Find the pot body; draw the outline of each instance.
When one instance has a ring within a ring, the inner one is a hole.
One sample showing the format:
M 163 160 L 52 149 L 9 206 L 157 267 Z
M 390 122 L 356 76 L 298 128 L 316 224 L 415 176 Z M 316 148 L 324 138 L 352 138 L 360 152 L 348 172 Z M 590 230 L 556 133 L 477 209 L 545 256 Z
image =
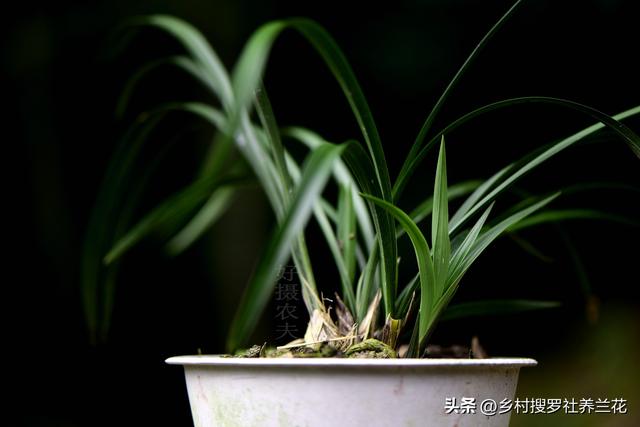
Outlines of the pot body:
M 245 359 L 210 356 L 182 356 L 168 359 L 166 363 L 184 365 L 188 393 L 195 427 L 293 427 L 360 426 L 499 427 L 508 427 L 511 412 L 499 404 L 514 399 L 520 367 L 536 365 L 533 359 L 271 359 Z M 489 402 L 488 407 L 482 408 L 482 402 L 490 400 L 496 403 L 495 415 L 491 414 L 493 405 Z

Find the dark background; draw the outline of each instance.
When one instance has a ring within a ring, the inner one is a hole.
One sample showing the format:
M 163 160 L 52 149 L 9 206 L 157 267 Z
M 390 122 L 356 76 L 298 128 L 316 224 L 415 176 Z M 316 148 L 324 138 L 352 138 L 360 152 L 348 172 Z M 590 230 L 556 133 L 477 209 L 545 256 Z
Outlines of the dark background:
M 130 75 L 147 60 L 180 50 L 173 42 L 154 32 L 142 34 L 127 51 L 114 56 L 112 31 L 128 17 L 151 13 L 172 13 L 187 20 L 203 31 L 229 68 L 253 29 L 269 19 L 300 15 L 315 18 L 333 34 L 351 62 L 375 115 L 393 177 L 429 110 L 454 72 L 485 32 L 510 5 L 510 1 L 404 1 L 378 6 L 370 4 L 226 1 L 117 1 L 88 2 L 21 2 L 5 10 L 2 31 L 4 194 L 7 265 L 3 276 L 5 385 L 10 397 L 2 425 L 18 426 L 145 425 L 190 425 L 189 409 L 180 368 L 163 365 L 170 355 L 222 351 L 228 319 L 270 228 L 270 213 L 257 191 L 246 191 L 211 234 L 177 259 L 165 258 L 151 240 L 129 254 L 121 272 L 111 333 L 106 343 L 96 347 L 89 344 L 79 297 L 79 268 L 84 230 L 110 154 L 136 113 L 163 100 L 201 98 L 199 89 L 186 79 L 170 72 L 153 77 L 134 98 L 130 114 L 120 121 L 113 115 L 118 95 Z M 554 227 L 538 228 L 522 234 L 549 259 L 535 259 L 507 237 L 481 258 L 465 279 L 457 300 L 498 297 L 536 298 L 563 301 L 562 309 L 479 320 L 443 323 L 433 339 L 438 343 L 465 343 L 476 334 L 491 355 L 523 355 L 538 358 L 541 366 L 522 375 L 519 396 L 629 398 L 632 415 L 612 417 L 584 416 L 558 421 L 562 425 L 637 425 L 637 366 L 632 362 L 638 359 L 638 228 L 603 222 L 577 221 L 564 227 L 579 251 L 601 309 L 598 323 L 587 322 L 584 293 L 565 247 Z M 572 99 L 613 115 L 640 102 L 637 64 L 639 15 L 632 1 L 533 1 L 528 1 L 488 47 L 453 94 L 437 123 L 444 124 L 470 109 L 505 97 L 541 95 Z M 448 136 L 449 182 L 487 177 L 495 170 L 540 145 L 568 135 L 592 123 L 588 118 L 558 108 L 533 106 L 494 114 Z M 265 79 L 280 123 L 306 125 L 334 142 L 358 136 L 357 129 L 339 89 L 312 50 L 296 35 L 290 32 L 277 41 Z M 528 191 L 544 193 L 572 183 L 615 182 L 639 187 L 639 160 L 613 136 L 603 132 L 601 142 L 571 149 L 520 183 Z M 191 178 L 208 135 L 202 129 L 178 119 L 166 131 L 188 128 L 141 203 L 148 208 Z M 597 208 L 638 219 L 640 212 L 637 189 L 598 191 L 568 196 L 555 205 Z M 401 206 L 410 208 L 431 190 L 435 158 L 430 157 L 407 190 Z M 267 315 L 256 340 L 271 336 L 273 320 Z M 535 425 L 542 420 L 519 416 L 512 425 Z M 329 259 L 318 244 L 319 265 Z M 638 119 L 626 122 L 639 133 Z M 325 283 L 336 279 L 328 272 Z

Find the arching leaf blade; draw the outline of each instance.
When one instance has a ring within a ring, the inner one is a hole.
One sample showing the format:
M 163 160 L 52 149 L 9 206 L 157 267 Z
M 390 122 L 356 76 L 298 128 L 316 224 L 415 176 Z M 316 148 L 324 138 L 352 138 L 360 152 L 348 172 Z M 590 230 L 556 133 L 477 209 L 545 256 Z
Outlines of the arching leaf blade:
M 230 351 L 235 349 L 246 340 L 256 324 L 271 296 L 279 267 L 291 253 L 292 246 L 298 236 L 303 230 L 323 190 L 336 161 L 343 151 L 344 146 L 325 145 L 311 152 L 303 168 L 302 175 L 291 203 L 283 219 L 276 232 L 270 240 L 264 253 L 246 290 L 232 323 L 227 342 L 227 347 Z
M 440 297 L 437 292 L 437 288 L 434 265 L 428 245 L 424 236 L 417 226 L 406 213 L 395 206 L 381 199 L 371 195 L 366 194 L 362 194 L 362 196 L 388 211 L 401 225 L 409 237 L 413 246 L 419 270 L 421 293 L 419 316 L 419 339 L 422 340 L 426 337 L 427 329 L 436 300 Z
M 448 225 L 449 224 L 448 211 L 447 179 L 446 164 L 446 153 L 444 140 L 443 136 L 441 143 L 439 155 L 437 164 L 433 196 L 434 200 L 432 220 L 432 237 L 433 259 L 435 272 L 436 294 L 439 295 L 444 291 L 449 267 L 451 246 L 450 245 Z
M 418 154 L 435 118 L 443 106 L 445 102 L 462 77 L 470 67 L 474 60 L 478 57 L 480 53 L 502 26 L 508 21 L 520 5 L 522 0 L 517 0 L 507 11 L 490 29 L 484 36 L 465 60 L 445 89 L 427 117 L 418 134 L 402 167 L 393 190 L 394 200 L 397 200 L 405 185 L 408 178 L 413 171 L 410 165 L 412 161 Z M 444 133 L 439 134 L 444 136 Z

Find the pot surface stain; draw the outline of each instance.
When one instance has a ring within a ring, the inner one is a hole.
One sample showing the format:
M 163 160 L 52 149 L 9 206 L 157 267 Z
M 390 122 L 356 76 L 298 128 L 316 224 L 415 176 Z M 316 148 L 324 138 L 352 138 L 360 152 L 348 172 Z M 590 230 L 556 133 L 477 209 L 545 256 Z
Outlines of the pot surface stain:
M 395 395 L 402 395 L 404 391 L 404 376 L 400 376 L 400 379 L 396 386 L 393 389 L 394 396 Z

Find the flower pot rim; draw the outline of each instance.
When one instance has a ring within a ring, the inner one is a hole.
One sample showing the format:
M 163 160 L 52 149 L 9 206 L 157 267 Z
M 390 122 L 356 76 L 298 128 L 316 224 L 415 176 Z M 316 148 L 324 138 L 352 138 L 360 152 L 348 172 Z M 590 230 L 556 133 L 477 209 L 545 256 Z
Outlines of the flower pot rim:
M 437 368 L 448 367 L 532 367 L 538 364 L 536 360 L 529 358 L 507 357 L 500 357 L 481 359 L 444 358 L 419 359 L 415 358 L 383 359 L 351 358 L 247 358 L 225 357 L 218 355 L 186 355 L 170 357 L 164 361 L 168 364 L 189 366 L 254 367 L 372 367 L 396 368 L 401 367 Z

